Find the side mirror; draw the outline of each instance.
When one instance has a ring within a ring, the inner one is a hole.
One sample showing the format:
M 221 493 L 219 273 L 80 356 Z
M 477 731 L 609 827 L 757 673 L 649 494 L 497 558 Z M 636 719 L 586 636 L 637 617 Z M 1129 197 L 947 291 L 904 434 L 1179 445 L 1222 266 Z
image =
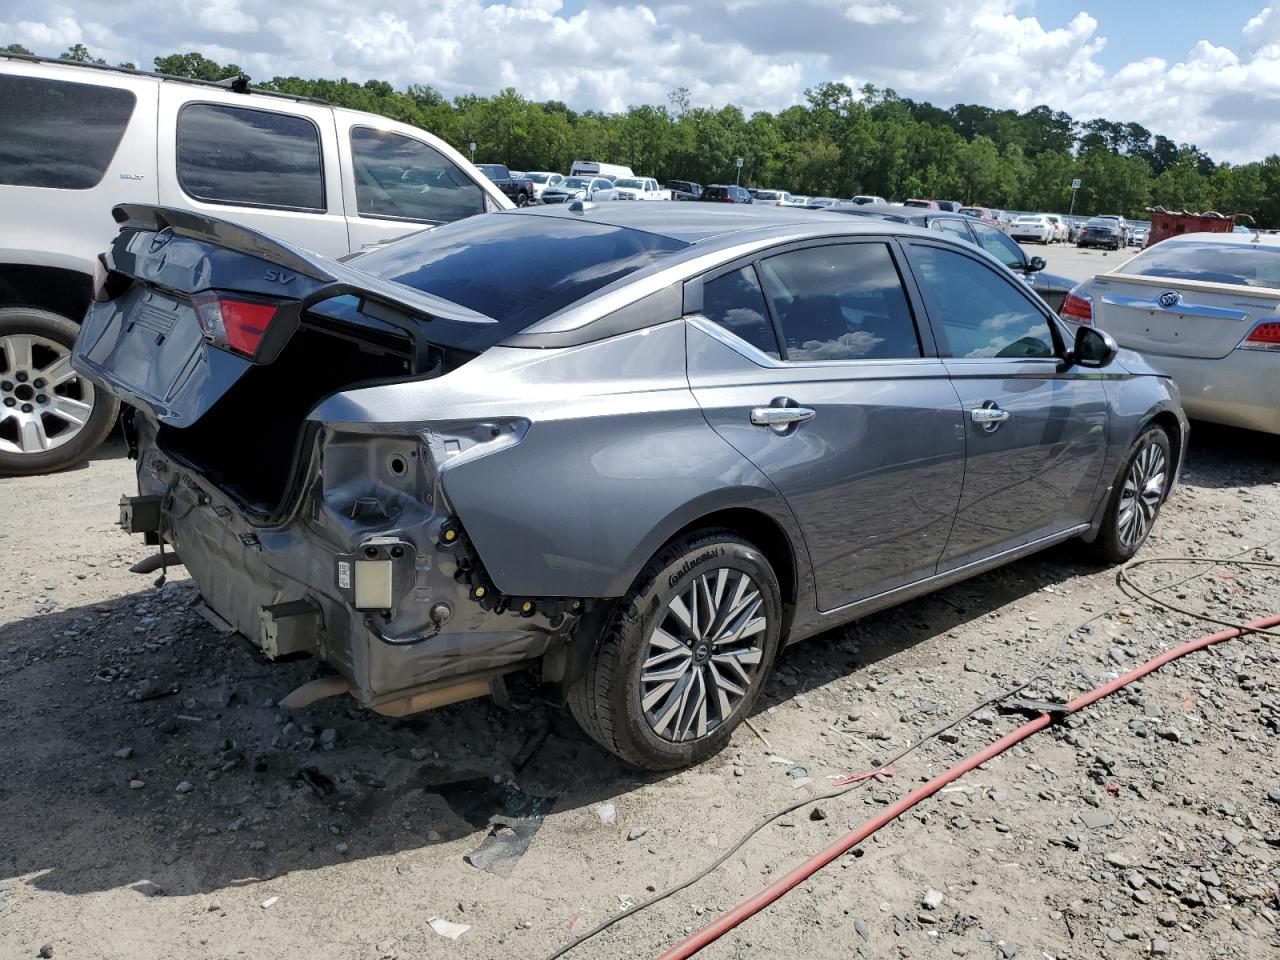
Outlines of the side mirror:
M 1082 367 L 1097 368 L 1106 367 L 1114 360 L 1118 352 L 1118 345 L 1112 336 L 1106 332 L 1095 327 L 1081 325 L 1077 330 L 1072 355 L 1074 362 Z
M 1026 268 L 1028 272 L 1038 272 L 1044 270 L 1047 264 L 1043 257 L 1037 255 L 1030 258 L 1027 262 Z

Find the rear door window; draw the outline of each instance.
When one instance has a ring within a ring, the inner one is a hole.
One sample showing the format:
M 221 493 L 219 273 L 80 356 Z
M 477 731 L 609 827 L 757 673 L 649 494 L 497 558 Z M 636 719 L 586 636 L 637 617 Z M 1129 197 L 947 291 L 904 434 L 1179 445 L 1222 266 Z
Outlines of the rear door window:
M 964 222 L 958 219 L 940 218 L 931 221 L 930 227 L 936 230 L 953 235 L 969 243 L 973 242 L 972 236 Z
M 1024 261 L 1021 248 L 1001 230 L 983 222 L 974 222 L 969 225 L 977 237 L 980 246 L 1007 266 L 1014 268 L 1022 268 Z
M 101 181 L 122 139 L 137 100 L 131 91 L 108 86 L 16 76 L 0 76 L 0 184 L 78 190 L 93 188 Z
M 430 222 L 451 222 L 484 211 L 484 191 L 472 178 L 428 144 L 401 134 L 360 126 L 352 128 L 350 135 L 358 215 L 362 216 Z
M 308 118 L 259 109 L 204 103 L 191 103 L 182 108 L 177 121 L 177 176 L 182 189 L 194 199 L 215 203 L 321 212 L 326 209 L 320 136 L 316 125 Z
M 703 314 L 716 324 L 739 337 L 760 351 L 775 358 L 780 357 L 777 339 L 754 267 L 747 266 L 705 283 L 703 289 Z
M 939 345 L 951 356 L 958 358 L 1050 358 L 1055 356 L 1055 343 L 1048 319 L 1019 287 L 1016 281 L 962 253 L 922 244 L 911 244 L 911 264 L 927 298 L 935 332 L 943 342 Z
M 760 261 L 765 287 L 778 317 L 788 360 L 806 361 L 919 358 L 922 353 L 909 303 L 890 249 L 885 243 L 852 243 L 803 248 Z

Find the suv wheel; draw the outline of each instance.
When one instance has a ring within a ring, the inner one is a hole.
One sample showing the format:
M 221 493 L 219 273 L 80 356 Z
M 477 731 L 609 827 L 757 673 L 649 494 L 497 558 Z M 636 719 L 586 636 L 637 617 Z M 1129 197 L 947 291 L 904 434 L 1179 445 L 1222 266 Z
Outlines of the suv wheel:
M 706 530 L 676 539 L 652 559 L 614 610 L 583 675 L 570 691 L 569 704 L 576 719 L 593 739 L 625 761 L 650 770 L 667 770 L 700 762 L 721 750 L 757 700 L 779 646 L 781 622 L 781 598 L 776 576 L 761 551 L 728 530 Z
M 518 193 L 516 203 L 518 207 L 526 207 L 529 203 L 529 196 L 526 192 L 522 191 Z
M 69 357 L 79 328 L 65 317 L 45 310 L 21 307 L 0 309 L 0 474 L 25 475 L 55 471 L 81 462 L 102 442 L 113 427 L 120 403 L 71 369 Z
M 1132 447 L 1120 482 L 1114 491 L 1094 547 L 1103 560 L 1114 563 L 1124 562 L 1134 556 L 1148 537 L 1172 481 L 1172 461 L 1170 441 L 1165 431 L 1159 427 L 1151 427 L 1144 431 Z

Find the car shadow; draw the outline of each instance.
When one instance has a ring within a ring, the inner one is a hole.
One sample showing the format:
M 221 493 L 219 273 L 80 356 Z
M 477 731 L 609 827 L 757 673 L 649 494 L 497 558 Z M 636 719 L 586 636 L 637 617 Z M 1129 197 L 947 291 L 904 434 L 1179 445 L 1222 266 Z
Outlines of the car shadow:
M 194 588 L 187 580 L 90 606 L 53 612 L 0 626 L 0 807 L 7 836 L 0 845 L 0 880 L 26 876 L 39 889 L 71 894 L 127 887 L 147 896 L 203 893 L 352 859 L 400 853 L 472 835 L 479 845 L 494 822 L 590 806 L 665 778 L 629 768 L 585 737 L 564 710 L 529 698 L 520 708 L 504 709 L 486 698 L 404 718 L 387 718 L 362 709 L 345 696 L 320 701 L 303 710 L 283 711 L 274 705 L 287 691 L 321 674 L 323 667 L 309 658 L 270 664 L 246 640 L 220 637 L 196 614 Z M 757 711 L 851 674 L 1088 568 L 1070 549 L 1058 547 L 1045 555 L 951 587 L 786 649 Z
M 1271 434 L 1197 421 L 1193 421 L 1180 482 L 1193 486 L 1219 488 L 1247 486 L 1259 483 L 1280 482 L 1280 440 Z

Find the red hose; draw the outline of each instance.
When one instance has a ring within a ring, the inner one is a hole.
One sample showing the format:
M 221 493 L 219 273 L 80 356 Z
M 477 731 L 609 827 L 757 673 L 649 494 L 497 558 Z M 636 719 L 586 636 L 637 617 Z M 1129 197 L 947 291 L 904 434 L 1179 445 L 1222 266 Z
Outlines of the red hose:
M 822 868 L 866 839 L 948 784 L 1051 724 L 1050 715 L 1041 714 L 890 805 L 881 813 L 814 855 L 739 905 L 723 913 L 709 924 L 686 937 L 660 955 L 658 960 L 684 960 L 777 900 Z M 1184 655 L 1239 636 L 1252 629 L 1266 629 L 1280 624 L 1280 615 L 1274 615 L 1185 643 L 1147 661 L 1135 669 L 1064 705 L 1069 712 L 1077 712 Z

